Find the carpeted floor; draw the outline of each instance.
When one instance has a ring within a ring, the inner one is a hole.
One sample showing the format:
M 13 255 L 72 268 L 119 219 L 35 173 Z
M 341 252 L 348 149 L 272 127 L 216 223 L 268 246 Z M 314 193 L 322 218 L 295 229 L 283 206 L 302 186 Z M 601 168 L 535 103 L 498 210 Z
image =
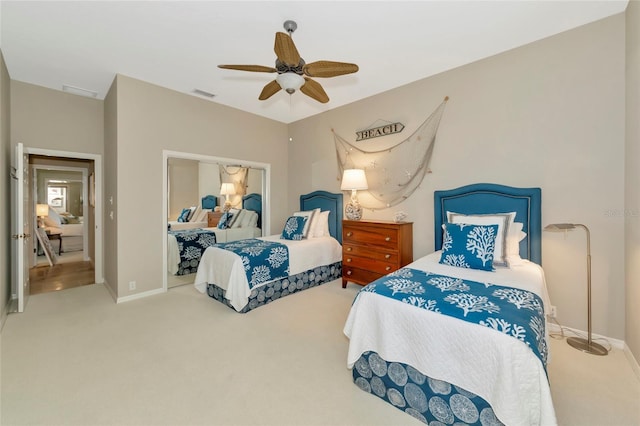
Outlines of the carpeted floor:
M 336 281 L 280 300 L 243 315 L 199 293 L 191 286 L 176 287 L 164 294 L 116 305 L 103 285 L 92 285 L 32 296 L 24 314 L 10 314 L 1 335 L 1 425 L 421 425 L 419 421 L 357 388 L 346 365 L 348 340 L 342 331 L 352 300 L 359 287 L 351 284 L 345 289 Z M 576 351 L 561 340 L 551 339 L 552 360 L 549 373 L 559 425 L 640 425 L 640 382 L 621 350 L 613 350 L 608 356 L 598 357 Z

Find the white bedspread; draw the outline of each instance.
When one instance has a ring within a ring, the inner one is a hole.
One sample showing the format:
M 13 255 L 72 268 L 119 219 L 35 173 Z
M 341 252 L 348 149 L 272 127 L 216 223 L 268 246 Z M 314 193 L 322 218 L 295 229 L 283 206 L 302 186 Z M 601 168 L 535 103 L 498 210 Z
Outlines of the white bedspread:
M 212 283 L 225 290 L 225 296 L 236 310 L 240 311 L 247 304 L 251 291 L 242 262 L 239 256 L 232 252 L 215 247 L 209 247 L 205 251 L 201 259 L 194 285 L 202 293 L 206 292 L 207 283 Z M 328 265 L 340 261 L 342 257 L 342 247 L 334 237 L 323 237 L 307 239 L 297 241 L 280 239 L 280 235 L 272 235 L 261 239 L 285 244 L 289 250 L 289 257 L 290 275 L 294 275 L 319 266 Z
M 216 242 L 221 243 L 230 242 L 243 239 L 255 238 L 260 236 L 262 232 L 260 228 L 253 227 L 249 228 L 231 228 L 222 230 L 215 227 L 203 227 L 204 230 L 213 231 L 216 235 Z M 180 256 L 177 241 L 174 235 L 168 234 L 167 244 L 167 269 L 169 273 L 174 275 L 179 271 Z M 184 228 L 188 230 L 193 228 Z M 190 223 L 184 223 L 188 225 Z
M 549 385 L 542 363 L 524 343 L 492 329 L 422 309 L 373 293 L 361 292 L 351 309 L 343 332 L 350 338 L 347 367 L 351 368 L 364 351 L 375 351 L 385 359 L 411 365 L 427 376 L 457 385 L 482 397 L 491 405 L 497 417 L 507 425 L 556 425 L 556 420 Z M 543 271 L 540 266 L 527 261 L 510 269 L 501 268 L 493 272 L 463 269 L 439 264 L 440 252 L 436 252 L 414 262 L 406 267 L 470 280 L 514 287 L 534 292 L 542 298 L 547 313 L 550 307 Z

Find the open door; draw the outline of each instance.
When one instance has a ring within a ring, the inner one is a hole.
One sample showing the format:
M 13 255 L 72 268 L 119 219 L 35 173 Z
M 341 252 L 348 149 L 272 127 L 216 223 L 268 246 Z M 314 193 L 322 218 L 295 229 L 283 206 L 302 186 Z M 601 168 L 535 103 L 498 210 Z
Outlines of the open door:
M 13 241 L 14 241 L 13 248 L 14 270 L 13 279 L 18 312 L 23 312 L 25 308 L 30 291 L 29 284 L 29 274 L 28 255 L 30 244 L 30 222 L 28 214 L 29 210 L 29 195 L 28 188 L 29 182 L 28 155 L 24 153 L 24 148 L 22 143 L 18 143 L 16 147 L 16 175 L 15 206 L 14 210 L 15 214 Z

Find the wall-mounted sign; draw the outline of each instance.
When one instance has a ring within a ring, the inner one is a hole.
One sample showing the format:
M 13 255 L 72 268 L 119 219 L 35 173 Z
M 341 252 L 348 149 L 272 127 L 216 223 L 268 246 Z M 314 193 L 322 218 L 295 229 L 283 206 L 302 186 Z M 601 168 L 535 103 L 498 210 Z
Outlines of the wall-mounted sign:
M 399 133 L 404 129 L 404 125 L 401 123 L 391 123 L 386 125 L 356 132 L 357 137 L 356 141 L 359 141 L 373 138 L 383 136 Z

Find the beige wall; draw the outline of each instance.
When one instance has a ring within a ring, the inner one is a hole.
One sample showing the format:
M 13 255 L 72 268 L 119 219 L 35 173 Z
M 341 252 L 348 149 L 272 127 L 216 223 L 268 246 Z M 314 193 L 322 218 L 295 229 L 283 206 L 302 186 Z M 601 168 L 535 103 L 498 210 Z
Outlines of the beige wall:
M 120 74 L 117 78 L 117 200 L 114 201 L 117 221 L 117 254 L 118 298 L 162 288 L 163 268 L 162 238 L 166 238 L 162 214 L 162 188 L 163 150 L 168 150 L 271 164 L 272 189 L 270 222 L 274 230 L 281 227 L 289 212 L 286 204 L 287 172 L 287 125 L 277 122 L 127 77 Z M 129 281 L 136 281 L 136 291 L 129 291 Z M 139 162 L 145 158 L 144 167 Z
M 8 311 L 8 306 L 11 296 L 11 270 L 12 260 L 10 255 L 12 241 L 11 236 L 11 208 L 12 202 L 7 202 L 10 198 L 10 190 L 11 180 L 9 176 L 10 165 L 12 161 L 10 138 L 10 79 L 2 53 L 0 50 L 0 177 L 0 200 L 5 200 L 0 209 L 0 308 L 0 330 L 4 324 Z
M 625 237 L 626 289 L 625 297 L 626 305 L 626 325 L 625 340 L 636 360 L 640 361 L 640 310 L 638 306 L 640 299 L 640 144 L 640 80 L 640 2 L 630 1 L 626 11 L 626 103 L 625 188 Z
M 355 131 L 365 128 L 378 119 L 406 124 L 402 134 L 385 137 L 390 145 L 409 135 L 446 97 L 450 96 L 441 122 L 431 165 L 433 173 L 426 176 L 420 188 L 407 200 L 396 207 L 378 211 L 365 210 L 364 218 L 392 219 L 394 211 L 404 210 L 414 224 L 414 258 L 433 251 L 433 191 L 479 182 L 489 182 L 517 186 L 542 188 L 543 223 L 574 222 L 587 224 L 592 232 L 594 307 L 593 332 L 621 339 L 624 335 L 624 224 L 622 218 L 607 216 L 604 212 L 624 209 L 624 15 L 613 17 L 354 103 L 290 125 L 289 208 L 297 208 L 297 195 L 316 189 L 339 191 L 335 147 L 331 130 L 351 141 L 355 141 Z M 564 325 L 586 330 L 586 247 L 584 234 L 578 231 L 565 236 L 550 233 L 543 235 L 543 262 L 552 302 L 557 306 L 559 319 Z
M 170 158 L 169 161 L 169 220 L 176 220 L 183 209 L 192 206 L 197 206 L 201 204 L 199 193 L 199 161 L 194 160 Z

